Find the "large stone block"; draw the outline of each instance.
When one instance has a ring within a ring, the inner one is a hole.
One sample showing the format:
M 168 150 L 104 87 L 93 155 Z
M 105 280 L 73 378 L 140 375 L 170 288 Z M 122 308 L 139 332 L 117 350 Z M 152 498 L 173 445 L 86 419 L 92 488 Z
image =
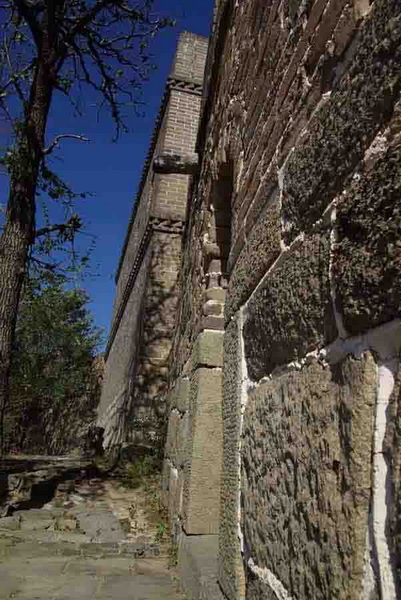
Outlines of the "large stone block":
M 400 5 L 398 0 L 378 0 L 374 5 L 359 34 L 352 62 L 337 88 L 333 90 L 330 98 L 325 102 L 312 120 L 302 142 L 290 156 L 285 171 L 284 183 L 283 210 L 284 218 L 293 225 L 288 237 L 292 240 L 299 231 L 308 231 L 313 223 L 319 219 L 330 201 L 342 191 L 376 134 L 391 117 L 401 86 L 401 42 Z
M 191 377 L 189 410 L 190 428 L 185 469 L 183 524 L 186 534 L 213 534 L 218 532 L 219 522 L 220 482 L 222 451 L 222 373 L 220 368 L 200 368 L 195 371 Z
M 248 371 L 251 378 L 257 380 L 270 373 L 276 366 L 285 364 L 303 356 L 309 351 L 336 339 L 336 330 L 330 293 L 329 272 L 330 250 L 329 235 L 316 234 L 309 237 L 287 254 L 256 291 L 249 302 L 243 331 Z
M 186 377 L 179 377 L 174 387 L 171 392 L 170 399 L 170 406 L 172 409 L 176 409 L 180 412 L 184 412 L 188 409 L 189 387 L 189 379 Z
M 323 600 L 361 600 L 369 511 L 372 488 L 372 445 L 376 392 L 377 368 L 371 355 L 367 353 L 360 361 L 349 357 L 340 364 L 330 367 L 313 362 L 299 371 L 292 371 L 260 386 L 249 398 L 244 420 L 242 463 L 242 527 L 248 555 L 262 572 L 271 572 L 275 585 L 283 587 L 291 598 Z
M 273 201 L 267 207 L 260 218 L 253 226 L 247 238 L 244 246 L 234 266 L 230 275 L 228 291 L 225 308 L 225 316 L 227 321 L 231 318 L 235 311 L 244 303 L 267 270 L 280 253 L 280 215 L 277 201 Z
M 198 336 L 194 348 L 192 362 L 192 368 L 197 368 L 198 366 L 219 367 L 223 367 L 223 345 L 224 331 L 208 330 L 206 331 L 202 331 Z
M 347 194 L 343 195 L 338 207 L 338 243 L 334 257 L 333 270 L 336 286 L 339 309 L 343 316 L 345 328 L 350 334 L 354 335 L 401 316 L 401 210 L 400 205 L 401 183 L 401 143 L 399 139 L 398 146 L 389 148 L 381 159 L 376 162 L 371 170 L 353 182 Z M 401 131 L 401 116 L 398 122 L 399 134 Z
M 240 334 L 238 316 L 227 326 L 224 342 L 223 409 L 223 457 L 219 538 L 219 582 L 227 598 L 234 600 L 244 597 L 244 578 L 238 531 L 239 471 L 239 454 L 241 407 L 241 373 Z
M 218 536 L 214 535 L 189 536 L 182 534 L 179 547 L 178 560 L 178 570 L 180 583 L 187 596 L 191 600 L 200 600 L 205 598 L 204 592 L 206 588 L 217 583 Z M 212 596 L 207 596 L 207 600 L 222 600 L 220 595 L 218 593 Z

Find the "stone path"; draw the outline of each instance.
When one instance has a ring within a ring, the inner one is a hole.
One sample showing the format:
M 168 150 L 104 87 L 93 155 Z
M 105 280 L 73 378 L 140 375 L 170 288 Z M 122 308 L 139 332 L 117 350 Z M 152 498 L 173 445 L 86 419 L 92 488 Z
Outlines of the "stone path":
M 93 478 L 88 480 L 67 481 L 59 484 L 53 499 L 40 507 L 14 511 L 12 515 L 0 519 L 0 600 L 88 600 L 92 599 L 111 600 L 183 600 L 173 573 L 168 567 L 167 548 L 158 540 L 156 523 L 146 522 L 145 513 L 138 493 L 122 488 L 115 482 Z

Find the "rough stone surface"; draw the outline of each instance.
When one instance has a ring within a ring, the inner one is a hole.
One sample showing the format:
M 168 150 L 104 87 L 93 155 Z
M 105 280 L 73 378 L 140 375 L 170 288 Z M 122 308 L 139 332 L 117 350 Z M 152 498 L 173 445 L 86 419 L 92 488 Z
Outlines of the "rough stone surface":
M 189 411 L 190 429 L 187 447 L 188 452 L 185 468 L 183 523 L 184 529 L 187 534 L 214 534 L 218 532 L 219 525 L 220 483 L 222 452 L 222 418 L 221 413 L 222 373 L 220 368 L 198 368 L 191 377 Z
M 251 573 L 248 573 L 247 580 L 247 600 L 258 600 L 262 598 L 265 600 L 277 600 L 277 596 L 270 586 L 262 581 L 257 577 Z
M 200 107 L 199 78 L 173 85 L 162 121 L 157 153 L 190 154 L 196 150 L 201 158 L 200 170 L 190 185 L 184 174 L 155 174 L 154 181 L 147 180 L 125 251 L 117 289 L 120 297 L 151 209 L 153 217 L 184 220 L 178 301 L 171 326 L 172 340 L 165 392 L 171 389 L 167 404 L 171 418 L 163 481 L 174 541 L 186 532 L 195 546 L 197 536 L 220 533 L 217 581 L 200 587 L 198 563 L 181 552 L 182 573 L 198 595 L 213 597 L 216 584 L 228 600 L 241 598 L 237 536 L 238 507 L 242 512 L 245 537 L 246 595 L 251 600 L 271 599 L 361 600 L 365 551 L 369 501 L 385 502 L 388 510 L 387 541 L 393 557 L 400 554 L 400 433 L 394 392 L 385 446 L 389 485 L 385 500 L 377 486 L 381 475 L 386 476 L 380 449 L 374 453 L 375 475 L 372 479 L 372 438 L 376 369 L 370 356 L 326 368 L 313 362 L 321 348 L 337 340 L 331 350 L 355 348 L 354 335 L 400 316 L 399 203 L 399 102 L 401 87 L 401 5 L 399 0 L 274 0 L 250 0 L 246 2 L 216 2 L 199 130 L 185 119 Z M 174 73 L 199 75 L 199 39 L 183 36 Z M 221 336 L 226 328 L 224 357 L 212 342 L 201 348 L 199 333 L 209 329 Z M 378 600 L 379 585 L 392 587 L 392 573 L 382 577 L 375 566 L 377 582 L 368 600 Z M 236 313 L 245 317 L 243 336 L 245 356 L 239 356 Z M 238 439 L 243 442 L 241 507 L 238 503 Z M 248 401 L 243 438 L 239 434 L 240 377 L 242 402 Z M 386 545 L 377 538 L 371 548 L 372 565 Z M 223 371 L 224 403 L 221 398 L 216 366 Z M 381 382 L 390 386 L 391 374 L 380 368 Z M 217 472 L 223 455 L 221 494 Z M 156 197 L 146 206 L 151 184 Z M 116 373 L 125 362 L 115 358 Z M 152 345 L 152 360 L 157 358 L 157 345 Z M 186 447 L 183 470 L 180 449 Z
M 372 442 L 376 388 L 376 367 L 370 354 L 359 360 L 349 358 L 339 365 L 326 368 L 314 362 L 299 371 L 293 371 L 261 386 L 250 396 L 245 415 L 242 461 L 242 523 L 247 552 L 259 568 L 269 568 L 287 591 L 290 597 L 301 598 L 361 600 L 365 547 L 372 480 Z
M 375 2 L 371 13 L 364 23 L 359 37 L 356 42 L 356 49 L 351 65 L 338 86 L 310 124 L 304 141 L 290 157 L 285 171 L 283 209 L 285 216 L 293 225 L 291 238 L 300 230 L 309 230 L 311 225 L 318 219 L 329 202 L 344 188 L 344 184 L 351 175 L 378 131 L 390 119 L 401 88 L 401 40 L 400 7 L 398 0 L 380 0 Z
M 401 142 L 399 138 L 398 145 L 390 146 L 384 154 L 363 177 L 355 181 L 340 202 L 338 208 L 338 242 L 333 266 L 339 309 L 343 316 L 345 328 L 350 334 L 354 335 L 401 316 L 401 241 L 400 237 L 401 225 L 401 209 L 400 205 L 401 183 Z M 401 133 L 401 118 L 398 119 L 398 126 Z
M 244 326 L 244 339 L 249 377 L 256 380 L 268 374 L 277 366 L 283 365 L 303 356 L 310 350 L 328 343 L 336 337 L 336 332 L 330 294 L 329 273 L 330 245 L 328 236 L 315 234 L 298 245 L 284 256 L 282 261 L 257 290 L 247 305 L 246 318 Z
M 388 506 L 389 511 L 388 520 L 388 541 L 393 561 L 398 597 L 401 593 L 401 371 L 398 365 L 398 372 L 394 373 L 395 377 L 395 386 L 389 403 L 388 412 L 388 422 L 386 434 L 383 447 L 383 452 L 390 467 L 390 484 L 389 488 L 392 500 Z
M 219 581 L 223 591 L 227 598 L 234 599 L 244 597 L 244 580 L 238 532 L 239 466 L 240 425 L 241 411 L 241 400 L 240 329 L 239 331 L 238 315 L 228 326 L 225 333 L 224 346 L 225 361 L 224 365 L 223 394 L 223 456 L 219 540 Z
M 252 229 L 230 275 L 227 299 L 225 306 L 225 314 L 227 321 L 233 314 L 247 299 L 267 270 L 280 253 L 280 216 L 277 200 L 269 206 Z
M 176 408 L 179 412 L 185 412 L 188 408 L 189 385 L 189 381 L 188 377 L 180 377 L 176 383 L 171 393 L 171 401 L 170 405 L 172 409 Z

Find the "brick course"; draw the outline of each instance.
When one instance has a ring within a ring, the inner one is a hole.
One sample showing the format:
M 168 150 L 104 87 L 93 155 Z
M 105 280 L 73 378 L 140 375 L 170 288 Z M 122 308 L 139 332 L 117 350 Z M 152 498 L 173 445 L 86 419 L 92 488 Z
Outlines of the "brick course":
M 153 159 L 161 152 L 182 153 L 194 153 L 201 101 L 200 93 L 207 48 L 207 39 L 184 32 L 180 37 L 177 52 L 160 111 L 153 139 L 121 255 L 116 284 L 116 294 L 111 332 L 106 353 L 106 373 L 99 410 L 99 423 L 106 427 L 106 441 L 109 446 L 120 442 L 145 443 L 162 433 L 160 427 L 166 384 L 166 365 L 170 350 L 178 295 L 177 281 L 181 252 L 181 234 L 185 218 L 190 178 L 186 175 L 155 174 L 151 167 Z

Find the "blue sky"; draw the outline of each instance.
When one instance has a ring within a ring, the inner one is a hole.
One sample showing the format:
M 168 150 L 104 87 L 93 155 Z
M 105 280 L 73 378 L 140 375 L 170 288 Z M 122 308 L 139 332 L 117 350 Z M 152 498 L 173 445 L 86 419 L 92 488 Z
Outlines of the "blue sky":
M 53 166 L 75 190 L 92 192 L 93 196 L 79 202 L 78 209 L 85 223 L 86 231 L 95 237 L 95 246 L 92 256 L 92 270 L 96 275 L 83 281 L 91 300 L 90 307 L 97 325 L 105 329 L 106 336 L 109 328 L 115 287 L 114 277 L 137 186 L 139 182 L 166 79 L 169 73 L 179 33 L 184 30 L 209 36 L 214 0 L 155 0 L 155 11 L 176 19 L 176 27 L 162 31 L 155 39 L 151 46 L 153 61 L 158 67 L 143 88 L 144 116 L 136 117 L 133 112 L 129 119 L 130 132 L 122 135 L 117 143 L 112 142 L 113 128 L 106 116 L 98 122 L 95 108 L 88 103 L 83 118 L 74 117 L 68 103 L 57 101 L 49 119 L 49 129 L 52 135 L 63 133 L 82 134 L 91 140 L 88 144 L 71 140 L 65 140 Z M 3 176 L 0 202 L 6 202 L 6 193 Z M 91 237 L 81 237 L 83 245 L 90 245 Z

